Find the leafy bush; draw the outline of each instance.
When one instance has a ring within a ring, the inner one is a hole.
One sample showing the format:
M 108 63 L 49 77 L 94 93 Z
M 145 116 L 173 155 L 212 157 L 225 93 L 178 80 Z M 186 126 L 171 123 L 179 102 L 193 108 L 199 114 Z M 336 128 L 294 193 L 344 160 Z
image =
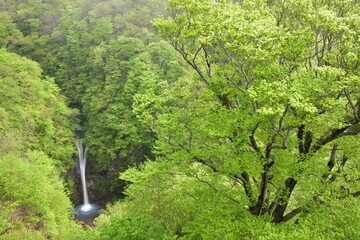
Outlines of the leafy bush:
M 69 226 L 69 220 L 72 210 L 72 206 L 65 192 L 63 183 L 51 159 L 47 157 L 44 153 L 36 151 L 28 151 L 27 156 L 6 155 L 0 157 L 0 169 L 3 169 L 0 173 L 0 199 L 3 204 L 1 205 L 0 224 L 0 234 L 9 234 L 15 231 L 41 231 L 46 237 L 57 237 L 61 235 L 64 230 L 65 226 Z
M 8 52 L 4 49 L 0 49 L 0 138 L 1 142 L 0 147 L 0 154 L 4 154 L 16 151 L 22 151 L 26 152 L 26 148 L 41 150 L 57 160 L 63 161 L 59 166 L 68 166 L 74 163 L 69 161 L 74 150 L 73 143 L 72 123 L 69 120 L 69 116 L 74 113 L 66 107 L 65 101 L 61 95 L 59 89 L 52 78 L 42 77 L 42 70 L 36 62 L 13 53 Z
M 109 225 L 104 226 L 101 230 L 100 235 L 100 239 L 118 239 L 141 240 L 158 239 L 162 239 L 166 238 L 169 234 L 161 223 L 150 218 L 142 214 L 138 213 L 132 213 L 121 217 L 114 215 L 110 217 Z

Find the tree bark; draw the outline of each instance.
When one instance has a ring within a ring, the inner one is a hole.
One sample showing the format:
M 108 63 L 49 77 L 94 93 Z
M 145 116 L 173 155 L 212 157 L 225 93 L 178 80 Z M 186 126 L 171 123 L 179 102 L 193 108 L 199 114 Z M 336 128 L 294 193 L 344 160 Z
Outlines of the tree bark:
M 291 195 L 298 181 L 291 177 L 291 178 L 286 179 L 285 184 L 285 189 L 284 189 L 282 194 L 280 197 L 272 215 L 273 217 L 273 222 L 278 223 L 284 221 L 284 213 L 288 205 L 288 202 Z

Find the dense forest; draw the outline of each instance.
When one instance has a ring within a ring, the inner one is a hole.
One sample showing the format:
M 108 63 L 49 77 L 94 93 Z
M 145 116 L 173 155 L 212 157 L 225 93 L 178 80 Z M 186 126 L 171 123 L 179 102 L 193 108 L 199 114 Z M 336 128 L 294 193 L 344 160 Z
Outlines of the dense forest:
M 0 0 L 0 239 L 277 239 L 360 239 L 360 37 L 360 2 L 356 0 L 76 0 Z M 90 199 L 101 207 L 100 215 L 90 226 L 74 219 L 74 207 L 82 202 L 75 138 L 78 131 L 84 132 L 83 141 L 88 147 L 87 182 Z

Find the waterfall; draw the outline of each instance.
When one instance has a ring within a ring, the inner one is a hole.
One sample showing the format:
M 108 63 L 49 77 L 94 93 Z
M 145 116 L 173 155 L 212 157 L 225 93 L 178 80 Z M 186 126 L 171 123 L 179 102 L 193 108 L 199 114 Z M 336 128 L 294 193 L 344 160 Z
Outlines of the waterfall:
M 86 162 L 87 158 L 88 147 L 83 145 L 81 137 L 80 139 L 76 139 L 76 146 L 78 150 L 79 154 L 79 163 L 81 182 L 82 186 L 83 196 L 84 205 L 89 205 L 89 199 L 87 189 L 87 187 L 85 175 Z
M 92 224 L 93 219 L 98 216 L 99 216 L 99 207 L 95 204 L 90 204 L 89 200 L 85 175 L 85 171 L 87 158 L 88 147 L 83 144 L 82 141 L 81 136 L 76 138 L 76 146 L 78 150 L 79 154 L 79 164 L 81 181 L 83 194 L 83 204 L 75 207 L 75 219 L 80 220 L 86 223 L 87 224 Z

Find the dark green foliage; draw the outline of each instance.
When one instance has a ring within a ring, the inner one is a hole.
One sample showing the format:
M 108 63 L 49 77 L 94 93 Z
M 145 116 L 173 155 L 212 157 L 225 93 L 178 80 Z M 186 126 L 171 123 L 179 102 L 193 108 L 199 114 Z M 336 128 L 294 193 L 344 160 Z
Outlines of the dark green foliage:
M 94 69 L 99 69 L 98 73 L 94 75 L 83 99 L 83 113 L 86 117 L 86 140 L 92 149 L 97 149 L 91 152 L 91 156 L 96 159 L 97 169 L 103 172 L 110 168 L 116 170 L 110 173 L 117 179 L 117 172 L 122 171 L 130 165 L 136 165 L 144 161 L 147 157 L 152 158 L 151 148 L 155 140 L 155 136 L 149 127 L 138 121 L 133 111 L 133 97 L 137 94 L 144 93 L 155 95 L 166 88 L 167 84 L 176 80 L 184 71 L 177 56 L 166 42 L 151 43 L 147 46 L 138 38 L 120 37 L 117 40 L 112 40 L 107 44 L 100 45 L 93 52 Z M 117 183 L 113 183 L 113 191 L 119 185 L 118 191 L 122 191 L 123 184 Z
M 37 1 L 17 2 L 5 1 L 4 7 L 0 9 L 0 15 L 3 20 L 0 27 L 1 44 L 8 49 L 37 61 L 43 69 L 43 75 L 54 77 L 56 83 L 60 88 L 62 94 L 66 96 L 67 105 L 77 110 L 80 114 L 76 116 L 72 115 L 73 121 L 84 127 L 86 131 L 86 142 L 91 148 L 90 155 L 91 162 L 89 166 L 94 169 L 94 174 L 102 173 L 107 178 L 99 181 L 106 181 L 108 187 L 107 192 L 115 194 L 115 198 L 121 196 L 123 184 L 118 182 L 118 172 L 145 160 L 146 156 L 151 157 L 151 149 L 154 139 L 154 135 L 149 128 L 142 125 L 138 122 L 132 111 L 132 96 L 149 84 L 153 85 L 151 89 L 155 90 L 156 81 L 161 81 L 165 78 L 171 82 L 183 74 L 176 70 L 182 68 L 175 65 L 174 52 L 165 42 L 161 43 L 162 47 L 155 49 L 158 40 L 149 21 L 164 11 L 168 1 L 161 0 L 151 1 L 104 1 L 100 2 L 88 0 L 71 2 L 56 0 L 51 2 Z M 147 51 L 152 51 L 151 55 L 154 59 L 146 59 L 146 65 L 147 72 L 141 73 L 143 67 L 138 66 L 142 57 L 136 57 Z M 146 75 L 146 79 L 138 80 L 139 74 Z M 160 61 L 157 55 L 161 54 L 168 52 Z M 158 76 L 156 80 L 151 78 L 153 72 Z M 135 89 L 131 84 L 136 84 Z M 104 188 L 98 191 L 104 192 Z M 163 62 L 168 60 L 169 64 Z M 138 84 L 143 81 L 142 86 Z M 159 53 L 163 48 L 163 53 Z

